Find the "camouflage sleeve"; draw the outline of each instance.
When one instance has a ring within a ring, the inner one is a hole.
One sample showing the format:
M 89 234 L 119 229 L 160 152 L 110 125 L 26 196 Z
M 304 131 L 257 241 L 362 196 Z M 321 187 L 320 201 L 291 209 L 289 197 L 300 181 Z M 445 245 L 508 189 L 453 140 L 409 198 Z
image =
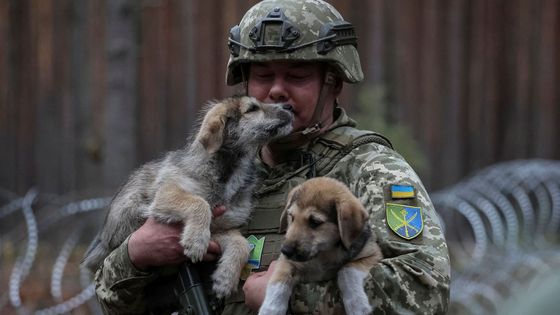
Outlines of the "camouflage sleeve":
M 370 274 L 365 281 L 365 288 L 371 303 L 375 308 L 374 314 L 445 314 L 448 308 L 450 272 L 448 250 L 437 215 L 426 191 L 417 175 L 399 154 L 380 145 L 371 144 L 361 146 L 342 159 L 328 176 L 336 178 L 346 183 L 355 194 L 359 197 L 370 213 L 370 225 L 376 235 L 384 256 L 380 264 L 370 270 Z M 385 203 L 389 201 L 385 188 L 392 184 L 413 185 L 417 191 L 414 203 L 422 209 L 424 227 L 422 233 L 411 241 L 400 237 L 387 226 Z M 294 314 L 325 314 L 342 305 L 340 295 L 335 280 L 322 283 L 299 284 L 294 291 L 290 305 Z
M 105 314 L 142 314 L 147 313 L 144 292 L 144 288 L 157 277 L 149 272 L 144 272 L 137 269 L 132 263 L 128 255 L 128 237 L 124 242 L 109 255 L 97 271 L 94 280 L 97 297 Z

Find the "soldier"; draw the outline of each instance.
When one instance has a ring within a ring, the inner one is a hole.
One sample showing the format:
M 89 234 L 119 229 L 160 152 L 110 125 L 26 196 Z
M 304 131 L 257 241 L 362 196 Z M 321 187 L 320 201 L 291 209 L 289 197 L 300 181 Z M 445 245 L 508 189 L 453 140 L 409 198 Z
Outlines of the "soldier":
M 385 257 L 370 273 L 364 284 L 375 314 L 445 314 L 448 305 L 450 272 L 448 251 L 438 217 L 422 183 L 414 171 L 382 135 L 356 129 L 355 124 L 338 105 L 337 99 L 343 84 L 360 82 L 363 78 L 353 26 L 344 20 L 337 10 L 327 3 L 319 0 L 264 0 L 249 9 L 238 26 L 232 27 L 228 45 L 231 53 L 227 69 L 227 85 L 244 84 L 247 94 L 265 102 L 283 102 L 292 106 L 295 117 L 293 134 L 261 148 L 258 162 L 258 173 L 264 180 L 255 192 L 255 208 L 251 221 L 243 230 L 255 247 L 240 289 L 222 303 L 220 313 L 225 314 L 254 314 L 263 301 L 267 282 L 279 253 L 282 234 L 279 230 L 279 218 L 284 208 L 287 194 L 293 187 L 312 177 L 329 176 L 344 182 L 362 202 L 369 213 L 369 222 Z M 185 260 L 182 247 L 178 244 L 181 227 L 161 224 L 150 219 L 108 256 L 96 274 L 95 280 L 97 296 L 106 313 L 148 313 L 148 307 L 160 302 L 162 297 L 154 295 L 165 283 L 161 266 L 175 265 Z M 305 283 L 297 285 L 290 301 L 289 312 L 295 314 L 341 314 L 344 310 L 335 280 L 321 283 Z M 204 260 L 210 261 L 219 256 L 220 250 L 216 243 L 211 243 Z M 220 215 L 225 209 L 214 209 L 214 215 Z

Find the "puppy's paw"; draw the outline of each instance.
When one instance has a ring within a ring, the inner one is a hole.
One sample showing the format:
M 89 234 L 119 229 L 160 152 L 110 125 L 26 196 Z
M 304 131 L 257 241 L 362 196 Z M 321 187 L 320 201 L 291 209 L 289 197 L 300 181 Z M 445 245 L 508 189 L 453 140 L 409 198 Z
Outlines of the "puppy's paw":
M 285 315 L 288 308 L 284 307 L 280 307 L 277 305 L 273 305 L 269 303 L 263 303 L 259 310 L 258 315 Z
M 198 262 L 202 260 L 203 256 L 206 252 L 210 241 L 210 231 L 206 231 L 199 233 L 188 233 L 184 230 L 180 243 L 184 248 L 184 254 L 190 261 L 194 263 Z
M 213 290 L 217 298 L 223 298 L 228 296 L 237 289 L 237 286 L 239 282 L 239 277 L 234 274 L 235 273 L 228 272 L 227 268 L 220 268 L 224 266 L 218 266 L 218 267 L 212 276 L 213 284 Z
M 259 310 L 259 315 L 285 315 L 287 311 L 290 297 L 292 291 L 292 287 L 284 283 L 268 283 L 266 290 L 265 298 Z
M 349 315 L 367 315 L 372 314 L 373 310 L 372 306 L 370 305 L 369 304 L 367 300 L 363 301 L 365 300 L 358 298 L 354 298 L 347 301 L 344 301 L 346 312 Z

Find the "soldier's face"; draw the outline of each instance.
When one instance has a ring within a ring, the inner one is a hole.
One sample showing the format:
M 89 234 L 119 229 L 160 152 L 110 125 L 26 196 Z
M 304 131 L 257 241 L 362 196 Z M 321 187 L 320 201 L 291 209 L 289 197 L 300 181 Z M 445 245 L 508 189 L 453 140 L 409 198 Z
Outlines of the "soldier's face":
M 319 95 L 322 83 L 323 73 L 322 67 L 318 64 L 308 63 L 274 61 L 276 62 L 257 63 L 251 64 L 249 72 L 248 85 L 248 94 L 266 103 L 288 103 L 293 107 L 294 113 L 294 131 L 302 130 L 309 126 L 312 122 L 312 118 Z M 332 115 L 332 106 L 326 106 L 323 111 L 323 118 L 327 117 Z M 333 104 L 336 95 L 327 95 L 326 104 Z

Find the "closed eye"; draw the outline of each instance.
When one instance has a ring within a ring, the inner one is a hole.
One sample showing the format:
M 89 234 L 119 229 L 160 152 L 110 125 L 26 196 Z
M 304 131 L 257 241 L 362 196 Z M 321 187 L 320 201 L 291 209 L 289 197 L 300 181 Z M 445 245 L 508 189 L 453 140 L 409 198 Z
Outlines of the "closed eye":
M 254 112 L 259 110 L 260 108 L 257 104 L 253 103 L 251 103 L 248 107 L 246 111 L 244 112 L 247 113 Z
M 308 220 L 308 224 L 310 228 L 314 229 L 318 227 L 324 222 L 316 218 L 311 216 Z

